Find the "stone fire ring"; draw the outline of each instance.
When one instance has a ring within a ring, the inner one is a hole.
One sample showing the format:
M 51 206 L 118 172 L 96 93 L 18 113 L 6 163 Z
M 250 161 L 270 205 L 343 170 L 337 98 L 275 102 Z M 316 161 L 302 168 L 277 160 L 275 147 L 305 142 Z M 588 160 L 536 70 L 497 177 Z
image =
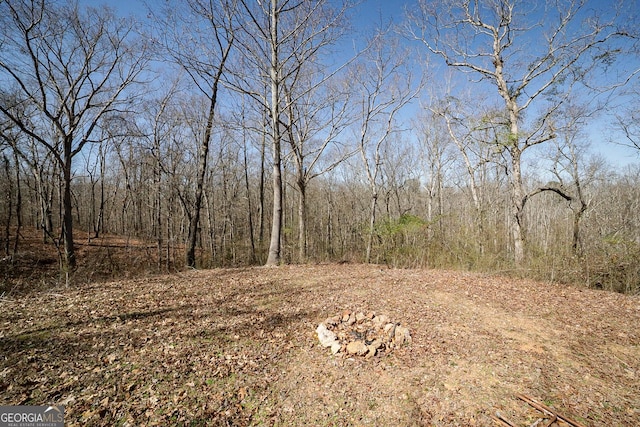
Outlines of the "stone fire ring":
M 372 312 L 365 314 L 361 312 L 353 312 L 346 310 L 340 315 L 330 317 L 318 325 L 316 332 L 320 343 L 323 347 L 331 349 L 331 353 L 337 356 L 361 356 L 367 358 L 390 352 L 399 347 L 410 344 L 412 340 L 409 330 L 398 323 L 391 322 L 387 315 L 377 315 Z

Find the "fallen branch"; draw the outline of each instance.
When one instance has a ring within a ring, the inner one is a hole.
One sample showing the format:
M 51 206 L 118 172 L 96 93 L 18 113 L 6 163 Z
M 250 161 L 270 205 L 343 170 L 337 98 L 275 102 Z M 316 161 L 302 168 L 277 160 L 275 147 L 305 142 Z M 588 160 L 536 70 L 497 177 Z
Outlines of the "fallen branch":
M 500 412 L 496 412 L 495 417 L 493 414 L 491 417 L 497 424 L 503 427 L 517 427 L 517 425 L 512 422 L 504 417 Z
M 573 427 L 585 427 L 584 425 L 578 422 L 567 417 L 561 415 L 551 408 L 537 401 L 530 397 L 523 394 L 516 394 L 516 397 L 520 399 L 542 412 L 552 417 L 552 421 L 546 425 L 547 427 L 554 423 L 555 421 L 559 420 L 564 422 L 568 424 Z

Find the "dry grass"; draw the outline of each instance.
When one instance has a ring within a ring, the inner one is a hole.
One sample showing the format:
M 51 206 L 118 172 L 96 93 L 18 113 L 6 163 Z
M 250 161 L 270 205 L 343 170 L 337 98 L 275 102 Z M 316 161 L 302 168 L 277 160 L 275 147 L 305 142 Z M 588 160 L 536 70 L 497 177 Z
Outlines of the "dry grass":
M 0 301 L 0 373 L 1 405 L 66 403 L 67 425 L 308 425 L 331 426 L 493 425 L 489 416 L 498 410 L 523 426 L 533 424 L 538 414 L 513 396 L 518 392 L 530 395 L 590 426 L 640 426 L 640 297 L 482 275 L 430 270 L 400 270 L 350 264 L 211 270 L 91 284 L 11 296 Z M 411 329 L 414 343 L 391 354 L 369 360 L 336 358 L 318 344 L 314 332 L 318 323 L 346 308 L 385 314 Z

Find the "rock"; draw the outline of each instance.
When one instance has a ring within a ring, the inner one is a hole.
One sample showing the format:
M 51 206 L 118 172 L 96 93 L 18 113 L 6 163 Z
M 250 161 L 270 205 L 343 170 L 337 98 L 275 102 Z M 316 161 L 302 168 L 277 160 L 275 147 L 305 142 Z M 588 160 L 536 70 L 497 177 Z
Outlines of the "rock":
M 351 360 L 357 356 L 369 359 L 383 353 L 388 353 L 400 347 L 411 343 L 411 335 L 408 329 L 390 320 L 388 316 L 382 315 L 377 315 L 373 312 L 343 310 L 339 315 L 329 317 L 322 323 L 318 325 L 317 332 L 319 341 L 323 347 L 329 347 L 334 356 L 351 358 L 345 360 Z
M 368 352 L 366 356 L 368 358 L 375 356 L 379 348 L 380 349 L 383 345 L 383 344 L 381 340 L 376 340 L 367 346 L 368 350 Z
M 384 338 L 386 343 L 390 342 L 394 339 L 396 326 L 394 323 L 387 323 L 384 328 Z
M 380 316 L 374 316 L 372 320 L 375 326 L 379 328 L 383 325 L 389 322 L 389 318 L 387 316 L 383 315 L 378 315 Z
M 400 326 L 396 326 L 394 334 L 394 338 L 396 346 L 400 346 L 406 343 L 407 344 L 411 343 L 411 336 L 409 331 L 407 328 Z
M 340 352 L 342 346 L 338 341 L 334 341 L 331 345 L 331 351 L 334 355 Z
M 327 329 L 324 323 L 320 323 L 316 330 L 318 337 L 320 342 L 323 347 L 330 347 L 335 342 L 337 342 L 337 338 L 335 334 L 331 331 Z
M 365 359 L 369 359 L 375 356 L 376 354 L 376 350 L 372 348 L 370 347 L 372 346 L 368 346 L 368 351 L 365 356 Z
M 324 322 L 325 325 L 332 326 L 336 326 L 339 322 L 339 317 L 337 320 L 336 317 L 329 317 L 331 318 L 327 318 Z
M 348 344 L 346 348 L 346 352 L 351 355 L 359 355 L 361 356 L 366 354 L 369 350 L 363 341 L 353 341 Z
M 352 324 L 356 323 L 356 318 L 355 314 L 352 313 L 346 322 L 346 325 L 349 326 L 354 325 Z M 344 323 L 344 320 L 343 321 Z
M 374 348 L 372 349 L 377 350 L 383 346 L 383 343 L 381 339 L 377 339 L 375 340 L 369 344 L 369 348 Z

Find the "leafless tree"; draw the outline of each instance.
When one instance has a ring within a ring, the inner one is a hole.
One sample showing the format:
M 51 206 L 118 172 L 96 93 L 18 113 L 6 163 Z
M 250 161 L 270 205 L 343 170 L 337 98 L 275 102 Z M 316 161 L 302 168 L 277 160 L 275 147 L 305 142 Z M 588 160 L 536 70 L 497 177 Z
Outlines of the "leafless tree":
M 588 157 L 586 147 L 588 139 L 583 130 L 585 123 L 593 118 L 596 113 L 586 106 L 569 103 L 562 108 L 561 118 L 558 122 L 558 136 L 555 140 L 551 158 L 551 171 L 554 179 L 545 186 L 539 187 L 536 192 L 547 191 L 552 191 L 568 202 L 568 206 L 573 215 L 571 238 L 571 249 L 573 254 L 579 256 L 583 255 L 581 225 L 583 217 L 592 204 L 592 198 L 587 189 L 594 186 L 604 169 L 604 162 L 602 158 L 597 156 Z
M 312 180 L 330 171 L 352 154 L 339 139 L 351 119 L 349 114 L 350 96 L 340 84 L 329 84 L 325 81 L 309 82 L 313 87 L 302 88 L 303 94 L 295 96 L 289 88 L 285 91 L 287 99 L 287 111 L 283 114 L 287 117 L 286 130 L 287 140 L 289 144 L 295 173 L 295 185 L 298 192 L 298 257 L 300 262 L 305 262 L 307 255 L 307 188 Z M 292 87 L 293 90 L 299 91 L 300 87 Z M 327 156 L 333 154 L 332 159 Z M 304 69 L 299 70 L 304 74 Z
M 421 152 L 420 159 L 426 172 L 425 181 L 427 205 L 426 210 L 426 218 L 429 223 L 438 222 L 441 230 L 442 224 L 441 218 L 444 214 L 443 187 L 447 169 L 451 167 L 453 156 L 449 154 L 450 138 L 446 124 L 442 121 L 440 116 L 425 108 L 415 121 L 414 127 L 417 131 L 417 138 L 420 144 Z
M 197 135 L 199 148 L 198 153 L 195 197 L 191 209 L 186 251 L 186 264 L 190 267 L 196 267 L 195 254 L 203 195 L 203 188 L 207 170 L 209 150 L 222 80 L 227 66 L 227 62 L 234 46 L 235 37 L 234 32 L 236 8 L 236 0 L 189 0 L 185 2 L 172 2 L 166 5 L 162 16 L 156 17 L 160 25 L 159 32 L 162 38 L 164 49 L 170 56 L 189 76 L 196 89 L 209 100 L 203 133 Z
M 246 96 L 250 97 L 265 109 L 269 119 L 269 133 L 272 151 L 273 204 L 271 237 L 266 265 L 278 265 L 281 261 L 281 247 L 284 203 L 282 170 L 283 154 L 282 142 L 286 134 L 286 113 L 291 111 L 291 104 L 307 94 L 309 89 L 301 91 L 296 88 L 295 80 L 303 76 L 304 67 L 316 61 L 320 52 L 333 40 L 331 32 L 340 22 L 344 9 L 334 9 L 328 0 L 303 1 L 299 0 L 271 0 L 255 3 L 245 0 L 240 0 L 244 11 L 243 31 L 239 41 L 243 55 L 241 60 L 242 68 L 230 84 Z
M 502 139 L 503 150 L 509 159 L 509 167 L 512 221 L 511 226 L 515 262 L 520 265 L 525 257 L 524 210 L 527 196 L 522 179 L 522 155 L 529 148 L 546 142 L 556 137 L 552 118 L 562 104 L 572 96 L 571 88 L 577 83 L 587 82 L 590 72 L 607 61 L 615 60 L 615 50 L 611 44 L 628 34 L 616 25 L 617 15 L 606 20 L 604 11 L 589 7 L 585 1 L 576 0 L 544 4 L 508 0 L 451 0 L 431 1 L 421 0 L 418 9 L 409 14 L 408 33 L 421 42 L 434 54 L 444 60 L 447 65 L 471 74 L 486 91 L 492 88 L 503 102 L 507 118 L 508 133 Z
M 614 125 L 622 133 L 622 140 L 618 139 L 613 142 L 640 151 L 640 77 L 636 77 L 632 85 L 627 92 L 621 97 L 626 101 L 624 106 L 616 105 L 614 114 Z
M 468 183 L 467 187 L 470 193 L 476 216 L 472 229 L 477 230 L 476 238 L 481 253 L 484 253 L 484 240 L 486 204 L 487 177 L 490 164 L 496 161 L 497 148 L 499 143 L 498 138 L 504 126 L 505 121 L 500 112 L 490 108 L 483 112 L 484 106 L 478 109 L 479 101 L 469 96 L 458 99 L 449 95 L 446 99 L 429 108 L 431 112 L 440 118 L 445 124 L 450 139 L 458 150 L 464 165 Z
M 73 239 L 72 196 L 71 185 L 73 170 L 73 160 L 94 137 L 103 117 L 116 110 L 126 110 L 130 100 L 125 100 L 127 90 L 137 79 L 147 62 L 142 43 L 135 37 L 133 22 L 116 18 L 110 9 L 81 8 L 76 2 L 59 3 L 46 0 L 19 0 L 0 3 L 0 29 L 2 40 L 0 47 L 0 78 L 18 91 L 16 102 L 27 105 L 33 114 L 28 121 L 14 113 L 16 105 L 0 104 L 0 112 L 23 131 L 49 150 L 61 167 L 63 179 L 63 221 L 62 228 L 65 253 L 65 266 L 69 271 L 76 268 L 76 258 Z
M 386 38 L 384 32 L 380 32 L 375 37 L 370 49 L 366 51 L 352 72 L 350 80 L 356 94 L 354 98 L 359 108 L 355 123 L 358 148 L 363 164 L 370 193 L 370 211 L 365 260 L 370 262 L 378 206 L 384 147 L 399 130 L 397 123 L 398 116 L 402 109 L 416 97 L 422 88 L 422 82 L 413 79 L 408 58 L 409 52 L 400 48 L 397 40 Z

